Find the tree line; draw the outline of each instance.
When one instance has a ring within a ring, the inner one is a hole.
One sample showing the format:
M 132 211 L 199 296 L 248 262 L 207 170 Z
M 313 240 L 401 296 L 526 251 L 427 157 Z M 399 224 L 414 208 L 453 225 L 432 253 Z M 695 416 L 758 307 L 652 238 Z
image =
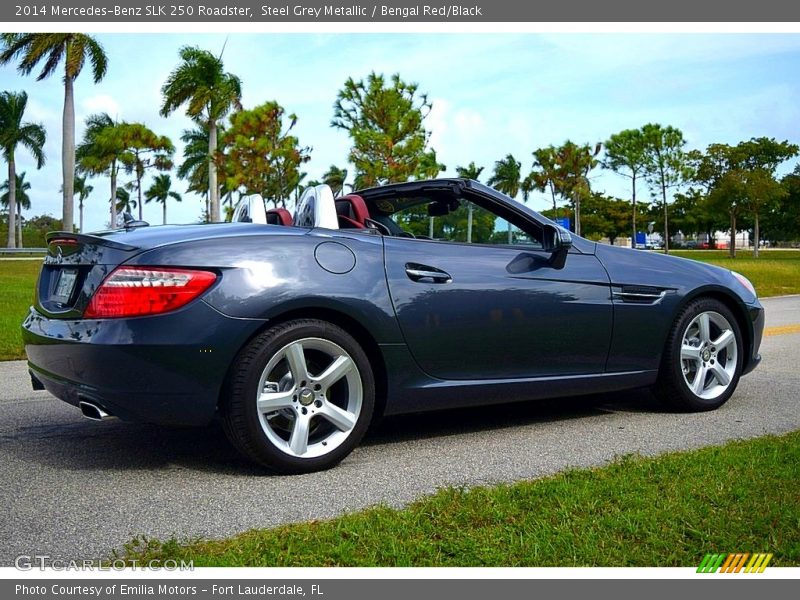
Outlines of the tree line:
M 89 34 L 2 34 L 0 64 L 15 63 L 19 72 L 28 75 L 41 67 L 37 80 L 48 78 L 63 64 L 64 106 L 62 141 L 62 229 L 72 231 L 74 201 L 78 199 L 79 227 L 83 227 L 83 205 L 93 187 L 86 184 L 86 176 L 108 177 L 110 223 L 116 223 L 118 211 L 142 213 L 142 202 L 161 202 L 166 223 L 168 201 L 183 199 L 172 187 L 171 170 L 187 183 L 187 191 L 205 197 L 204 221 L 223 221 L 222 203 L 229 217 L 235 200 L 246 194 L 257 194 L 279 206 L 285 206 L 303 187 L 324 182 L 341 194 L 348 184 L 348 169 L 332 164 L 319 181 L 307 181 L 303 167 L 310 159 L 313 148 L 301 144 L 294 132 L 298 117 L 272 100 L 248 109 L 242 106 L 242 81 L 226 70 L 221 56 L 190 45 L 179 49 L 178 63 L 162 86 L 161 116 L 168 116 L 182 110 L 194 124 L 182 132 L 183 161 L 175 166 L 173 141 L 142 124 L 116 120 L 104 113 L 88 116 L 82 140 L 75 144 L 74 83 L 88 60 L 95 84 L 107 75 L 108 59 L 101 45 Z M 668 252 L 672 232 L 713 235 L 716 230 L 731 230 L 731 253 L 736 230 L 752 229 L 756 256 L 762 236 L 777 241 L 800 239 L 800 168 L 779 179 L 778 168 L 798 154 L 798 145 L 763 136 L 735 144 L 710 144 L 705 150 L 689 149 L 680 129 L 650 122 L 637 129 L 625 129 L 600 142 L 555 144 L 533 150 L 526 166 L 510 153 L 495 162 L 487 183 L 507 195 L 527 201 L 533 191 L 547 195 L 553 207 L 543 212 L 553 218 L 568 217 L 575 233 L 597 239 L 636 236 L 644 221 L 656 223 Z M 433 104 L 417 84 L 404 81 L 398 73 L 388 77 L 374 72 L 361 79 L 348 78 L 335 98 L 331 126 L 347 133 L 352 144 L 347 159 L 354 169 L 351 187 L 358 188 L 437 176 L 446 169 L 430 146 L 430 132 L 425 123 Z M 16 244 L 22 208 L 28 209 L 30 183 L 16 171 L 15 154 L 22 147 L 33 156 L 39 169 L 44 163 L 45 129 L 24 119 L 27 93 L 6 91 L 0 94 L 0 147 L 9 170 L 1 199 L 7 210 L 9 248 Z M 592 181 L 599 170 L 608 170 L 630 181 L 630 198 L 614 198 L 592 188 Z M 455 167 L 458 175 L 478 180 L 484 169 L 473 164 Z M 150 187 L 143 188 L 145 176 L 154 173 Z M 124 185 L 118 185 L 121 172 L 130 178 Z M 461 215 L 472 224 L 475 213 Z

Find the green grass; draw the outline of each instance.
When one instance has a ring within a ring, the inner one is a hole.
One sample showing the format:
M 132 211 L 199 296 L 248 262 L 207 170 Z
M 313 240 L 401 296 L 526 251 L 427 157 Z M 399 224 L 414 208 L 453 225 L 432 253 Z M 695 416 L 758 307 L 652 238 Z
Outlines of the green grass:
M 124 557 L 130 560 L 166 559 L 193 560 L 196 566 L 696 566 L 707 552 L 774 552 L 773 565 L 800 565 L 800 495 L 797 488 L 800 459 L 800 431 L 780 437 L 773 436 L 654 458 L 625 457 L 607 467 L 566 472 L 542 480 L 468 490 L 448 488 L 399 510 L 380 506 L 325 522 L 312 522 L 265 530 L 254 530 L 225 540 L 180 542 L 137 539 L 126 546 Z
M 728 258 L 728 251 L 700 250 L 670 251 L 674 255 L 714 264 L 742 273 L 753 283 L 760 297 L 800 293 L 800 250 L 762 250 L 758 259 L 753 258 L 751 251 L 738 251 L 735 259 Z
M 25 358 L 20 331 L 20 326 L 33 300 L 35 284 L 41 264 L 41 260 L 0 260 L 0 360 L 12 360 Z

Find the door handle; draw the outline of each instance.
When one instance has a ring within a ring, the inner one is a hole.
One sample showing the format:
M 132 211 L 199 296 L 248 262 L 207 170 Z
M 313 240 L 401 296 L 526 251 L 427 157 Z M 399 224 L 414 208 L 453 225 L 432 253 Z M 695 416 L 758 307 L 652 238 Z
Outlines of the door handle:
M 434 267 L 412 263 L 408 263 L 405 267 L 406 273 L 409 278 L 414 281 L 420 281 L 424 279 L 430 279 L 434 283 L 448 283 L 452 282 L 452 277 L 447 273 Z

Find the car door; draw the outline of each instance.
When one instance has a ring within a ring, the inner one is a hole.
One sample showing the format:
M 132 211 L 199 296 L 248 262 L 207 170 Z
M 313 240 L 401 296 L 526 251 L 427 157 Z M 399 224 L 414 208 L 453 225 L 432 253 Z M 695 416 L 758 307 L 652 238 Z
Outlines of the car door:
M 524 246 L 463 243 L 401 237 L 385 237 L 384 243 L 387 280 L 397 317 L 408 347 L 421 368 L 431 376 L 448 380 L 493 379 L 578 375 L 604 372 L 612 331 L 612 308 L 609 281 L 604 268 L 594 255 L 571 250 L 562 269 L 556 269 L 550 263 L 550 253 Z

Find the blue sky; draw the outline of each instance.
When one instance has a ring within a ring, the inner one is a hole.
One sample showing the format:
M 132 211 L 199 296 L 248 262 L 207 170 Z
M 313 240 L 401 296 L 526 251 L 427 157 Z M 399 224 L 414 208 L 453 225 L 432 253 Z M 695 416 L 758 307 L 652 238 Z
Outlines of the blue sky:
M 361 78 L 373 70 L 387 74 L 398 72 L 427 92 L 435 107 L 426 122 L 432 133 L 431 144 L 450 173 L 473 160 L 490 174 L 493 162 L 512 152 L 528 171 L 533 149 L 550 144 L 603 141 L 613 132 L 655 121 L 682 129 L 691 148 L 703 148 L 711 142 L 735 143 L 754 136 L 768 136 L 800 142 L 800 35 L 794 34 L 270 34 L 97 34 L 109 55 L 109 74 L 95 86 L 87 70 L 75 84 L 77 139 L 81 139 L 85 116 L 102 110 L 127 121 L 142 121 L 157 132 L 171 137 L 180 151 L 179 133 L 192 124 L 183 114 L 160 118 L 160 87 L 177 60 L 180 45 L 197 45 L 217 53 L 225 43 L 225 67 L 243 80 L 243 103 L 247 108 L 274 99 L 299 117 L 296 131 L 302 144 L 313 146 L 308 178 L 318 178 L 331 164 L 344 165 L 350 144 L 346 132 L 329 127 L 335 95 L 347 77 Z M 60 76 L 41 82 L 18 76 L 13 66 L 0 67 L 0 89 L 29 92 L 28 119 L 43 123 L 48 130 L 47 165 L 39 172 L 25 151 L 18 152 L 18 171 L 27 171 L 33 207 L 27 214 L 60 214 L 60 128 L 63 94 Z M 104 227 L 106 217 L 107 179 L 94 178 L 94 192 L 86 204 L 86 231 Z M 191 222 L 200 216 L 202 198 L 185 193 L 182 204 L 169 204 L 170 222 Z M 627 180 L 598 170 L 593 179 L 593 188 L 626 197 Z M 145 219 L 160 224 L 160 206 L 145 205 Z M 537 195 L 529 203 L 536 209 L 547 208 L 546 197 Z M 178 180 L 177 190 L 183 192 L 186 184 Z

